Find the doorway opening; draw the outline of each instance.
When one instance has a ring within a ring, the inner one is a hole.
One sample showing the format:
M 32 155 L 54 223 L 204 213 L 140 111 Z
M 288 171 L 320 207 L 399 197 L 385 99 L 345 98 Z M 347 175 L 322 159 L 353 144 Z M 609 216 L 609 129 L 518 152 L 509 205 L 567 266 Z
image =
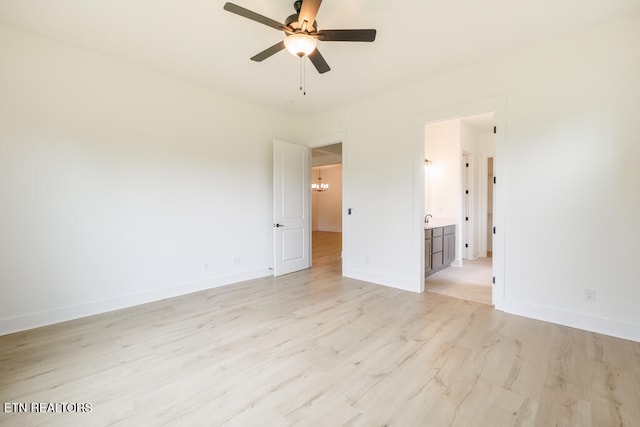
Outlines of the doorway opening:
M 342 156 L 342 142 L 313 148 L 311 154 L 312 167 L 311 172 L 312 191 L 311 198 L 312 250 L 312 268 L 324 268 L 337 269 L 340 275 L 342 270 Z
M 492 257 L 492 236 L 487 233 L 493 228 L 493 159 L 495 155 L 495 112 L 479 114 L 425 124 L 424 144 L 425 162 L 425 247 L 432 247 L 431 254 L 425 249 L 425 291 L 442 294 L 492 305 L 493 262 Z M 431 260 L 427 257 L 442 257 L 440 253 L 434 251 L 441 228 L 450 232 L 455 226 L 455 238 L 450 236 L 455 243 L 455 257 L 450 257 L 450 267 L 433 272 L 428 270 L 429 266 L 437 265 L 436 261 Z M 427 237 L 433 237 L 430 243 Z

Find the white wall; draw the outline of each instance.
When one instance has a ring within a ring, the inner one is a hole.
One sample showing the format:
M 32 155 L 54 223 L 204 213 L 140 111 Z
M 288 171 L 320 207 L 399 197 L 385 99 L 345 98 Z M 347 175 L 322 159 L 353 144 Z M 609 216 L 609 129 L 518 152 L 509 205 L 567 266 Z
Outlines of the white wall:
M 461 178 L 460 161 L 462 153 L 461 142 L 461 125 L 459 119 L 455 119 L 431 124 L 425 126 L 425 157 L 433 163 L 425 169 L 425 188 L 430 195 L 425 202 L 427 212 L 433 215 L 434 220 L 459 222 L 461 214 Z
M 312 217 L 312 227 L 314 231 L 342 232 L 342 164 L 333 164 L 312 168 L 312 182 L 317 182 L 319 169 L 321 169 L 322 182 L 329 184 L 329 190 L 324 192 L 312 192 L 312 206 L 313 210 Z
M 0 301 L 0 333 L 26 328 L 269 274 L 272 258 L 272 138 L 294 141 L 301 133 L 291 117 L 219 95 L 199 87 L 8 28 L 0 27 L 0 280 L 3 292 Z
M 497 200 L 502 228 L 497 229 L 505 252 L 503 271 L 498 273 L 502 289 L 498 309 L 587 329 L 640 340 L 640 289 L 635 265 L 638 257 L 640 194 L 636 188 L 640 179 L 640 127 L 636 124 L 640 113 L 640 16 L 633 16 L 535 46 L 503 58 L 495 59 L 305 120 L 305 127 L 314 135 L 342 132 L 348 136 L 343 147 L 349 162 L 344 165 L 344 208 L 353 208 L 353 215 L 344 218 L 343 273 L 348 276 L 415 291 L 421 290 L 421 262 L 424 163 L 419 118 L 428 112 L 451 108 L 498 94 L 505 94 L 504 125 L 498 124 L 505 142 L 496 148 Z M 586 302 L 583 295 L 586 288 L 597 289 L 596 302 Z M 368 184 L 374 175 L 382 183 L 374 188 Z
M 640 16 L 634 16 L 539 45 L 313 117 L 298 120 L 156 74 L 12 30 L 0 28 L 0 270 L 3 293 L 0 306 L 2 332 L 45 323 L 264 274 L 271 263 L 271 138 L 310 140 L 331 134 L 344 134 L 344 206 L 353 210 L 344 223 L 343 274 L 416 292 L 422 288 L 422 223 L 424 212 L 424 116 L 499 94 L 505 95 L 504 123 L 497 122 L 504 141 L 496 152 L 498 221 L 502 224 L 493 247 L 507 253 L 497 288 L 503 289 L 498 309 L 640 341 L 640 288 L 635 267 L 637 255 L 640 167 L 640 127 L 636 126 L 640 111 Z M 597 289 L 596 302 L 584 301 L 584 288 Z
M 425 157 L 432 162 L 425 170 L 425 211 L 433 215 L 432 222 L 449 223 L 456 224 L 457 230 L 455 248 L 456 255 L 453 264 L 460 266 L 463 255 L 462 211 L 463 209 L 461 160 L 462 156 L 461 133 L 461 119 L 453 119 L 430 124 L 424 127 L 425 139 Z

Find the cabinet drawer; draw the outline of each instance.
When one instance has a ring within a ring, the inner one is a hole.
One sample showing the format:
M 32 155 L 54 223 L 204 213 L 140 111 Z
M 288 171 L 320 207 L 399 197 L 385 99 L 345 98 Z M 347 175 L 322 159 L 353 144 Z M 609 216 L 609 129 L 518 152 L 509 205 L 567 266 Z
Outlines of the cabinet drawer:
M 432 231 L 432 235 L 433 237 L 442 236 L 443 234 L 443 228 L 441 227 L 437 227 L 439 228 L 434 228 L 430 231 Z
M 444 227 L 444 234 L 454 234 L 455 232 L 456 226 L 454 225 L 450 225 L 452 226 L 448 226 Z
M 443 247 L 443 236 L 435 237 L 435 235 L 432 239 L 432 252 L 438 252 L 442 251 Z

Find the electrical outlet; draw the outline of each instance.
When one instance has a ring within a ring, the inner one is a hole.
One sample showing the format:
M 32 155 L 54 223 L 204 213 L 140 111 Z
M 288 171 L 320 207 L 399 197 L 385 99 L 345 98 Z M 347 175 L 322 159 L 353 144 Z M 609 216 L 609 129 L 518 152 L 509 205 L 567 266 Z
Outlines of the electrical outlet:
M 240 265 L 242 261 L 242 258 L 239 256 L 235 256 L 237 257 L 234 257 L 233 261 L 234 265 Z
M 591 302 L 595 302 L 596 298 L 596 290 L 594 289 L 586 289 L 585 292 L 585 300 Z

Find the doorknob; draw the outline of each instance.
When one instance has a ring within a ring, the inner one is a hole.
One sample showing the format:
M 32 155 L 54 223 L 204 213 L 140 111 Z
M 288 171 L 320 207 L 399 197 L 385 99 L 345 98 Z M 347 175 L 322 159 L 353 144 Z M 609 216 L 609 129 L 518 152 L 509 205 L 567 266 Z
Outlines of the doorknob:
M 280 227 L 284 227 L 284 224 L 280 224 L 276 223 L 274 226 L 277 228 Z

